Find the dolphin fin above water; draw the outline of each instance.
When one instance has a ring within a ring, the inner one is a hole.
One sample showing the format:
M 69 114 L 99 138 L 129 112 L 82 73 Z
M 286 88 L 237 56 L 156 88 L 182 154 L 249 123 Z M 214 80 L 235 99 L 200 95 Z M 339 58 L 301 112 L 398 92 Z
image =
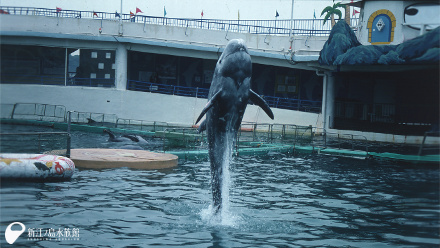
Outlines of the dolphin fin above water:
M 273 120 L 274 119 L 274 115 L 272 111 L 266 101 L 262 98 L 256 93 L 252 90 L 250 88 L 250 94 L 249 96 L 251 101 L 258 106 L 263 109 L 268 116 Z
M 256 105 L 263 109 L 268 116 L 273 120 L 274 119 L 274 115 L 272 111 L 266 101 L 251 89 L 249 91 L 249 99 Z M 220 96 L 221 91 L 219 91 L 208 101 L 207 105 L 206 105 L 197 119 L 195 123 L 197 124 L 203 117 L 207 112 L 209 109 L 213 107 L 215 102 Z M 199 134 L 200 133 L 207 129 L 206 128 L 206 123 L 204 122 L 203 121 L 198 130 Z
M 220 91 L 216 93 L 208 102 L 204 108 L 196 121 L 196 125 L 197 124 L 210 108 L 214 106 L 214 103 L 220 96 L 221 91 Z

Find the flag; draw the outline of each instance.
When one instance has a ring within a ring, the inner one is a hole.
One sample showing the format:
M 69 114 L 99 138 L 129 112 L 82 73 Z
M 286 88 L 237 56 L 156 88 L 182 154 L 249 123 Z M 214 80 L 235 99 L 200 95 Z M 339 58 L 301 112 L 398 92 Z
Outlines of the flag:
M 96 17 L 94 16 L 98 17 L 98 16 L 97 12 L 93 12 L 93 16 Z
M 166 9 L 164 5 L 164 18 L 167 14 Z
M 315 9 L 314 11 L 313 18 L 316 19 Z
M 238 20 L 240 20 L 240 13 L 238 9 Z
M 62 10 L 62 8 L 56 7 L 56 12 L 61 12 Z
M 275 15 L 276 18 L 279 17 L 279 14 L 276 9 L 276 17 Z
M 137 6 L 136 9 L 136 14 L 139 13 L 143 13 Z
M 202 18 L 204 15 L 204 13 L 202 9 L 201 16 Z
M 352 16 L 354 16 L 359 13 L 361 13 L 355 9 L 353 9 L 353 13 Z
M 136 15 L 134 13 L 130 11 L 130 18 L 134 17 Z
M 8 14 L 10 13 L 4 10 L 0 9 L 0 14 Z
M 115 17 L 122 17 L 120 15 L 116 10 L 115 13 Z

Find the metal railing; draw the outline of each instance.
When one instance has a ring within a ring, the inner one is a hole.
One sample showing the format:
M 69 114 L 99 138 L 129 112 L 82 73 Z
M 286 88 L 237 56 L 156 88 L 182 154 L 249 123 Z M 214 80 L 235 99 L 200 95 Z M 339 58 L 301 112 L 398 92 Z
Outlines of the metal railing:
M 70 157 L 70 134 L 67 132 L 25 132 L 21 133 L 0 133 L 0 153 L 35 153 L 39 154 L 44 153 L 50 154 Z
M 2 111 L 5 110 L 9 113 L 6 114 L 2 112 L 2 117 L 6 118 L 15 119 L 27 119 L 45 121 L 65 121 L 66 115 L 66 107 L 62 105 L 41 104 L 31 103 L 17 103 L 12 105 L 8 105 L 9 108 L 4 108 L 2 103 Z
M 209 89 L 205 88 L 191 87 L 180 86 L 160 84 L 133 80 L 128 80 L 127 89 L 137 91 L 174 95 L 187 96 L 199 98 L 208 98 Z M 285 109 L 296 110 L 306 112 L 320 113 L 321 109 L 322 102 L 318 101 L 302 100 L 298 99 L 277 97 L 267 96 L 263 96 L 263 99 L 265 99 L 270 107 Z
M 246 123 L 242 123 L 238 133 L 238 143 L 242 145 L 243 142 L 258 142 L 271 143 L 294 144 L 310 144 L 313 135 L 311 126 L 303 126 L 288 124 L 274 124 L 250 123 L 244 122 Z
M 435 151 L 437 155 L 438 154 L 439 154 L 440 149 L 439 145 L 427 145 L 426 142 L 426 138 L 431 136 L 438 137 L 440 136 L 440 132 L 425 132 L 424 135 L 422 142 L 419 147 L 418 154 L 418 156 L 420 156 L 424 155 L 430 151 Z
M 343 134 L 335 132 L 329 132 L 322 128 L 313 127 L 313 140 L 312 142 L 314 147 L 328 148 L 328 147 L 340 149 L 357 150 L 364 151 L 368 153 L 368 140 L 365 136 L 361 135 L 349 134 Z
M 170 124 L 166 122 L 154 121 L 136 120 L 130 119 L 118 118 L 115 124 L 116 129 L 117 128 L 121 128 L 131 130 L 149 131 L 151 132 L 162 131 L 171 126 Z
M 290 98 L 275 97 L 269 96 L 263 96 L 263 97 L 267 102 L 270 107 L 272 107 L 284 109 L 296 110 L 306 112 L 320 113 L 321 111 L 322 101 L 317 101 L 305 100 Z
M 157 93 L 173 95 L 187 96 L 199 98 L 208 98 L 209 89 L 205 88 L 191 87 L 161 84 L 146 82 L 132 80 L 128 80 L 127 87 L 128 90 Z
M 331 30 L 331 23 L 327 22 L 323 25 L 323 19 L 294 19 L 293 24 L 291 19 L 269 20 L 230 20 L 208 19 L 174 18 L 161 17 L 115 13 L 92 11 L 66 10 L 28 7 L 22 7 L 0 6 L 1 10 L 8 14 L 19 15 L 31 15 L 64 18 L 85 18 L 99 20 L 111 20 L 115 21 L 120 19 L 124 22 L 130 22 L 148 24 L 162 25 L 192 28 L 196 28 L 234 32 L 258 34 L 300 35 L 315 36 L 328 36 Z M 359 18 L 351 19 L 351 25 L 354 29 L 358 26 Z
M 77 124 L 87 124 L 97 126 L 114 126 L 118 118 L 116 114 L 94 113 L 88 112 L 70 111 L 71 115 L 71 122 Z

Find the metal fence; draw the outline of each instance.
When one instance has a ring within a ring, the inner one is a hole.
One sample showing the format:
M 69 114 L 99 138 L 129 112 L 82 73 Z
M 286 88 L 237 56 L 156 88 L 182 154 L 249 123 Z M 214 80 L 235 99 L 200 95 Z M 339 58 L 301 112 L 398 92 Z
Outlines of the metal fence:
M 130 90 L 146 92 L 157 93 L 172 95 L 187 96 L 199 98 L 208 98 L 209 89 L 205 88 L 190 87 L 170 85 L 160 84 L 132 80 L 128 80 L 127 89 Z M 320 101 L 300 100 L 302 99 L 287 98 L 268 96 L 262 96 L 267 102 L 270 107 L 308 112 L 319 113 L 321 109 L 322 102 Z
M 154 121 L 136 120 L 130 119 L 118 118 L 115 124 L 115 127 L 130 130 L 136 130 L 154 132 L 158 131 L 162 131 L 169 127 L 170 127 L 174 126 L 166 122 Z
M 138 81 L 132 80 L 128 80 L 127 87 L 128 90 L 140 91 L 145 92 L 159 93 L 173 95 L 187 96 L 199 98 L 208 98 L 209 89 L 206 88 L 190 87 L 171 85 L 160 84 L 147 82 Z
M 52 17 L 65 18 L 85 18 L 99 20 L 107 20 L 140 23 L 146 24 L 163 25 L 191 28 L 196 28 L 234 32 L 260 34 L 298 35 L 315 36 L 328 36 L 331 30 L 331 25 L 330 20 L 323 25 L 323 19 L 294 19 L 293 21 L 289 19 L 271 20 L 229 20 L 209 19 L 173 18 L 138 15 L 92 11 L 85 11 L 26 7 L 19 7 L 1 6 L 0 8 L 5 14 L 24 15 L 31 15 Z M 355 29 L 358 25 L 359 18 L 351 19 L 351 26 Z
M 366 137 L 362 135 L 348 134 L 343 134 L 336 132 L 330 132 L 322 128 L 318 128 L 314 127 L 313 130 L 313 143 L 312 141 L 314 147 L 326 148 L 330 147 L 332 148 L 352 150 L 359 150 L 364 151 L 368 153 L 368 147 L 371 146 L 371 142 L 369 143 Z
M 4 105 L 3 103 L 1 108 L 2 112 L 1 117 L 11 119 L 23 119 L 32 120 L 49 121 L 62 122 L 66 120 L 66 107 L 62 105 L 39 104 L 33 103 L 17 103 L 15 104 L 10 104 Z
M 24 132 L 22 133 L 0 133 L 0 153 L 32 153 L 39 154 L 43 153 L 64 156 L 70 157 L 70 144 L 71 140 L 69 132 Z
M 301 126 L 289 124 L 276 124 L 246 123 L 242 123 L 238 135 L 238 139 L 239 143 L 248 142 L 280 143 L 287 144 L 300 144 L 302 145 L 311 143 L 313 135 L 313 131 L 311 126 Z
M 87 112 L 71 111 L 71 122 L 77 124 L 86 124 L 100 126 L 114 126 L 118 118 L 116 114 L 95 113 Z

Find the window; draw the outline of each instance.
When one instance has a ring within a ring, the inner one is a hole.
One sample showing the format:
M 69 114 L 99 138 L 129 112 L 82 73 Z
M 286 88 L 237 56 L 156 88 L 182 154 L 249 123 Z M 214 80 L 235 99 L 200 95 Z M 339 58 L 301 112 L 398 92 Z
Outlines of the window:
M 111 53 L 107 52 L 106 55 L 106 59 L 110 59 L 111 57 Z
M 105 79 L 110 79 L 110 74 L 105 74 Z
M 104 63 L 99 63 L 98 65 L 98 69 L 104 69 Z
M 91 73 L 90 76 L 90 78 L 95 79 L 96 77 L 96 73 Z
M 97 52 L 91 52 L 91 58 L 97 58 Z

